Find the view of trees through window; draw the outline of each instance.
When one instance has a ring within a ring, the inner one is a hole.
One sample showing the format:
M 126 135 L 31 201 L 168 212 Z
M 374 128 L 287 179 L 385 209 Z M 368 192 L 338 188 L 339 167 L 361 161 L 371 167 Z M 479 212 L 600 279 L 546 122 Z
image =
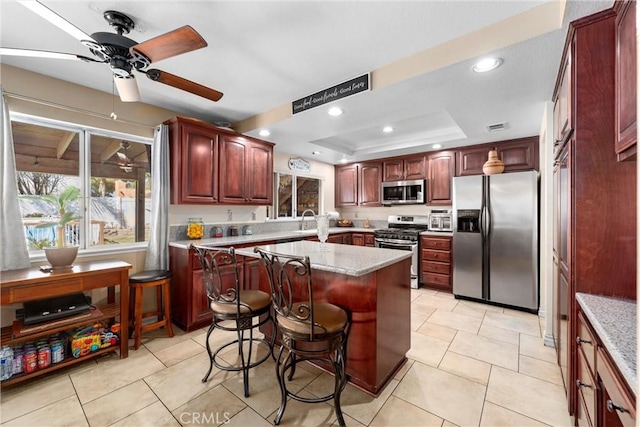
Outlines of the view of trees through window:
M 73 186 L 81 189 L 80 197 L 69 202 L 67 208 L 74 213 L 75 220 L 66 225 L 64 235 L 67 244 L 76 244 L 83 248 L 95 246 L 129 244 L 148 241 L 151 205 L 150 142 L 136 137 L 125 136 L 59 125 L 29 119 L 24 121 L 12 120 L 12 126 L 16 163 L 16 172 L 22 217 L 30 251 L 55 244 L 56 227 L 48 227 L 44 224 L 54 222 L 61 216 L 57 205 L 46 199 L 57 199 L 67 187 Z
M 274 201 L 276 218 L 285 218 L 289 217 L 293 218 L 301 216 L 306 209 L 311 209 L 318 215 L 320 208 L 320 201 L 321 179 L 306 177 L 290 174 L 276 173 L 274 182 L 277 186 L 276 196 Z

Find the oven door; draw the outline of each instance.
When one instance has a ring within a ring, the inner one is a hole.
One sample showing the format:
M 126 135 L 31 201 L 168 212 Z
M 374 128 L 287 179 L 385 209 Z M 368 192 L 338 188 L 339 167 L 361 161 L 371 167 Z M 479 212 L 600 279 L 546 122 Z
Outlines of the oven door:
M 383 248 L 412 251 L 411 262 L 411 279 L 417 279 L 418 257 L 418 241 L 408 241 L 398 240 L 379 238 L 375 238 L 376 247 Z M 412 280 L 410 287 L 417 288 L 417 280 Z

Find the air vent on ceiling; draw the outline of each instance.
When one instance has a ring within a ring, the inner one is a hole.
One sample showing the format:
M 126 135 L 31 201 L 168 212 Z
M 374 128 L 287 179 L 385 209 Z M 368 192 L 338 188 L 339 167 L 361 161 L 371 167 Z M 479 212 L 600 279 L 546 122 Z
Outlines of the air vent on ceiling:
M 495 132 L 505 130 L 507 127 L 507 122 L 502 122 L 504 123 L 500 123 L 489 125 L 487 126 L 487 130 L 490 132 Z

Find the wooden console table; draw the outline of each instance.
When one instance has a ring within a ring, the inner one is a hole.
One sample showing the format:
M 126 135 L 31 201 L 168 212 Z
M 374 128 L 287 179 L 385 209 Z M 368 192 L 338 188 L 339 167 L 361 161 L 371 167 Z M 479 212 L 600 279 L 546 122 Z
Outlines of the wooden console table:
M 19 342 L 32 341 L 44 336 L 92 323 L 116 317 L 120 317 L 120 346 L 107 347 L 77 359 L 67 353 L 63 361 L 29 373 L 18 374 L 2 382 L 2 387 L 14 384 L 103 354 L 120 350 L 120 358 L 126 358 L 128 354 L 128 332 L 129 274 L 130 264 L 120 261 L 96 261 L 98 262 L 77 263 L 70 269 L 47 273 L 35 268 L 8 271 L 0 273 L 0 302 L 2 306 L 53 297 L 101 288 L 108 288 L 107 304 L 95 305 L 101 311 L 101 315 L 82 318 L 67 323 L 51 322 L 49 327 L 45 324 L 35 332 L 15 338 L 12 326 L 1 328 L 0 345 L 11 345 Z M 119 304 L 115 302 L 115 286 L 120 286 Z

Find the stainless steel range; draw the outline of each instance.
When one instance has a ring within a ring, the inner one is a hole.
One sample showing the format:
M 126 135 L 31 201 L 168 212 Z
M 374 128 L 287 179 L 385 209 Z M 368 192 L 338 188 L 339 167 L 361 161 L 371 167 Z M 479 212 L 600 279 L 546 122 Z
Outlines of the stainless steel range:
M 412 279 L 417 278 L 418 262 L 419 234 L 424 231 L 428 230 L 429 222 L 429 216 L 406 216 L 390 215 L 388 218 L 388 228 L 384 229 L 378 229 L 374 231 L 376 247 L 385 248 L 407 250 L 412 252 L 411 265 L 411 275 Z M 417 280 L 412 280 L 412 288 L 418 288 Z

